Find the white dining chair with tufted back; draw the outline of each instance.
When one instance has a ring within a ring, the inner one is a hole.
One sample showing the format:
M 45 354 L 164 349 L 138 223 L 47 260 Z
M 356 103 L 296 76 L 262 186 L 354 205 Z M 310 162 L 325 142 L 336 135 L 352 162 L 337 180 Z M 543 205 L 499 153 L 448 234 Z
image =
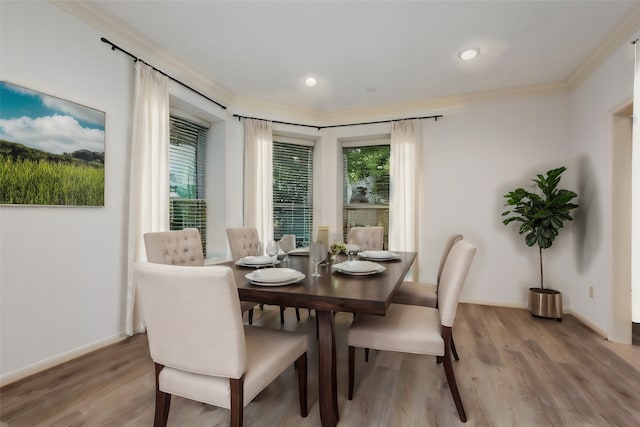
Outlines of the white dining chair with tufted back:
M 362 251 L 383 250 L 384 232 L 384 227 L 378 226 L 367 226 L 365 227 L 351 227 L 347 234 L 347 243 L 357 245 Z
M 399 304 L 417 305 L 438 308 L 438 288 L 445 263 L 453 246 L 459 241 L 463 239 L 463 234 L 453 233 L 448 236 L 442 251 L 435 284 L 410 281 L 404 281 L 397 290 L 392 299 L 392 303 Z M 455 360 L 459 361 L 459 357 L 453 336 L 451 338 L 451 349 Z M 365 352 L 365 358 L 368 359 L 367 355 Z
M 451 351 L 451 336 L 460 295 L 462 291 L 469 269 L 476 252 L 475 246 L 463 240 L 455 244 L 446 260 L 442 273 L 438 295 L 438 308 L 391 303 L 384 316 L 366 315 L 358 315 L 350 326 L 347 337 L 349 373 L 348 400 L 353 399 L 355 360 L 355 347 L 371 348 L 383 351 L 392 351 L 416 354 L 431 355 L 442 358 L 447 382 L 461 421 L 466 422 L 466 416 L 454 374 Z M 440 385 L 434 384 L 440 390 Z
M 263 255 L 260 253 L 261 249 L 260 239 L 256 227 L 231 227 L 226 229 L 232 259 L 236 261 L 241 258 L 248 256 L 252 256 Z M 280 306 L 280 318 L 281 324 L 284 324 L 284 313 L 285 307 Z M 299 308 L 295 308 L 296 315 L 298 322 L 300 319 Z
M 242 325 L 238 292 L 231 268 L 224 266 L 207 267 L 166 265 L 140 262 L 135 265 L 135 277 L 146 322 L 150 355 L 155 364 L 156 397 L 154 426 L 166 426 L 172 394 L 230 410 L 230 426 L 239 427 L 243 425 L 243 409 L 266 387 L 291 365 L 295 363 L 301 417 L 307 417 L 307 361 L 308 337 L 304 334 L 246 325 Z
M 144 236 L 145 248 L 147 256 L 147 260 L 152 263 L 183 266 L 204 266 L 204 253 L 200 233 L 197 228 L 188 228 L 181 230 L 176 230 L 161 232 L 146 233 Z M 248 319 L 250 325 L 253 321 L 253 309 L 256 304 L 242 300 L 241 305 L 242 313 L 248 312 Z

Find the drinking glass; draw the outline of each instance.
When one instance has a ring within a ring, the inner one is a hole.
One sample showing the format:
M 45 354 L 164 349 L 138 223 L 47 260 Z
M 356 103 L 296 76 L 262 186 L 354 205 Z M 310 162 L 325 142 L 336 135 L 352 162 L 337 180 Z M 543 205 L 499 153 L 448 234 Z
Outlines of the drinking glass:
M 285 257 L 283 258 L 283 262 L 288 263 L 290 259 L 289 258 L 289 252 L 295 249 L 295 235 L 284 235 L 279 242 L 279 246 L 281 250 L 285 253 Z
M 312 276 L 315 277 L 321 277 L 318 271 L 318 265 L 325 260 L 327 255 L 327 251 L 323 244 L 317 242 L 313 242 L 310 247 L 310 256 L 314 266 Z
M 275 262 L 277 258 L 278 250 L 278 245 L 276 241 L 274 240 L 270 240 L 267 244 L 266 248 L 266 252 L 268 256 L 272 257 L 272 266 L 275 267 Z

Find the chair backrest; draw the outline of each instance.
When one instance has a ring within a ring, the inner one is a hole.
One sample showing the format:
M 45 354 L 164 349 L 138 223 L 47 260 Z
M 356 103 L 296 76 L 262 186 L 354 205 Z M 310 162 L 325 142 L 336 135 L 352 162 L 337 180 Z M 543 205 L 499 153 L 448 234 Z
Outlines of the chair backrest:
M 468 242 L 461 240 L 454 244 L 445 262 L 437 295 L 438 301 L 438 307 L 442 325 L 452 327 L 454 322 L 458 303 L 466 278 L 477 248 Z
M 204 257 L 199 229 L 193 228 L 186 228 L 188 229 L 162 232 L 145 233 L 144 238 L 147 260 L 152 263 L 187 266 L 204 266 Z
M 363 250 L 383 250 L 384 231 L 384 227 L 380 226 L 368 226 L 366 227 L 351 227 L 348 232 L 347 239 L 347 243 L 351 243 L 357 245 Z
M 443 268 L 447 258 L 449 254 L 455 243 L 463 239 L 463 234 L 450 234 L 445 243 L 441 257 L 438 271 L 436 284 L 439 284 L 442 273 Z
M 236 260 L 248 256 L 261 255 L 260 250 L 260 239 L 256 227 L 236 227 L 226 229 L 232 259 Z
M 246 371 L 246 346 L 239 299 L 236 285 L 231 268 L 222 266 L 201 267 L 166 265 L 140 262 L 135 265 L 135 279 L 146 324 L 151 358 L 157 363 L 190 372 L 230 378 L 238 378 Z

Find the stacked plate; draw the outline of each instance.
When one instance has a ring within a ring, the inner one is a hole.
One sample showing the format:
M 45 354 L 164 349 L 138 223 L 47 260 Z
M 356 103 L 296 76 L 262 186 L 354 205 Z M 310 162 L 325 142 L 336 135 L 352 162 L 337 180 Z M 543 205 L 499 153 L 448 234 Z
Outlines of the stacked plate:
M 259 269 L 245 275 L 246 278 L 251 281 L 252 284 L 262 286 L 281 286 L 296 283 L 304 279 L 305 275 L 298 271 L 288 268 L 270 268 L 268 269 Z
M 362 261 L 356 260 L 354 261 L 347 261 L 340 263 L 334 265 L 333 268 L 337 271 L 344 274 L 353 275 L 368 275 L 377 274 L 385 271 L 385 267 L 373 262 L 369 261 Z
M 309 254 L 309 247 L 300 247 L 302 248 L 297 248 L 290 251 L 289 253 L 290 257 L 292 255 L 299 255 L 308 256 Z
M 358 254 L 361 258 L 372 260 L 383 261 L 393 260 L 399 258 L 399 254 L 395 252 L 387 251 L 363 251 Z
M 241 258 L 236 261 L 236 265 L 246 267 L 250 267 L 254 268 L 268 266 L 273 264 L 273 258 L 268 256 L 247 256 L 242 258 Z M 276 260 L 274 264 L 279 264 L 280 261 Z

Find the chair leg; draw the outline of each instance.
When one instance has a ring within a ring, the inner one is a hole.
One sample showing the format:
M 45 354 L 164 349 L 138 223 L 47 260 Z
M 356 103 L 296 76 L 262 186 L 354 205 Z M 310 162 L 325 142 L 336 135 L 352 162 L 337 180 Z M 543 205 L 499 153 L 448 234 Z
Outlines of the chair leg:
M 253 308 L 248 311 L 248 321 L 249 325 L 252 325 L 253 321 L 253 315 L 254 313 Z
M 458 361 L 459 361 L 459 357 L 456 348 L 455 343 L 453 337 L 453 335 L 451 335 L 451 350 L 455 360 Z
M 264 308 L 264 304 L 260 304 L 259 306 L 262 311 Z
M 295 310 L 297 321 L 300 321 L 300 315 L 299 310 L 296 306 Z
M 280 321 L 281 325 L 284 325 L 284 312 L 285 308 L 282 306 L 280 306 Z
M 370 349 L 369 348 L 365 348 L 365 355 L 364 359 L 368 364 L 369 358 L 369 353 Z
M 307 396 L 307 356 L 306 352 L 296 360 L 294 364 L 297 371 L 299 394 L 299 399 L 300 411 L 302 418 L 307 417 L 308 413 Z
M 445 354 L 442 359 L 448 384 L 458 412 L 461 421 L 466 422 L 467 420 L 463 405 L 456 381 L 451 358 L 451 327 L 442 326 L 442 333 L 445 343 Z
M 355 347 L 349 345 L 348 350 L 348 371 L 349 369 L 348 376 L 348 401 L 353 399 L 354 382 L 355 360 Z
M 240 378 L 236 379 L 230 378 L 231 410 L 231 418 L 230 427 L 242 427 L 243 423 L 243 393 L 244 373 Z
M 165 393 L 160 391 L 159 384 L 159 375 L 164 366 L 160 364 L 155 363 L 156 392 L 155 412 L 154 421 L 154 427 L 166 427 L 167 423 L 169 410 L 171 401 L 171 394 Z

